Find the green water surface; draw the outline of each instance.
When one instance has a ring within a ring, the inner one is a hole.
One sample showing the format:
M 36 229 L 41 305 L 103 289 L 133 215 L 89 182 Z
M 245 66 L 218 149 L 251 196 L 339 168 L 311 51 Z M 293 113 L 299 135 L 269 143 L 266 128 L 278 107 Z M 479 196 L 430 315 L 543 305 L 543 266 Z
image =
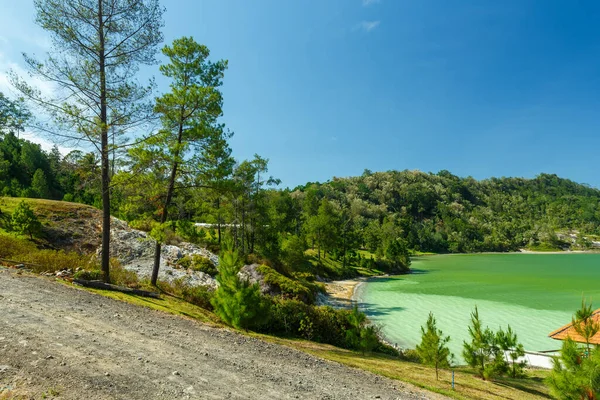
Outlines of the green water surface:
M 569 322 L 573 313 L 581 304 L 582 296 L 596 301 L 595 306 L 600 308 L 600 254 L 487 254 L 483 255 L 443 255 L 420 257 L 413 260 L 412 268 L 413 274 L 395 277 L 373 279 L 359 287 L 356 292 L 356 299 L 361 302 L 370 318 L 383 326 L 383 333 L 391 341 L 404 347 L 413 348 L 420 340 L 420 326 L 424 324 L 430 311 L 435 314 L 440 328 L 451 337 L 450 347 L 459 362 L 463 340 L 469 339 L 467 329 L 471 312 L 476 305 L 485 324 L 493 329 L 510 324 L 527 350 L 535 351 L 558 349 L 561 343 L 547 337 L 548 333 Z

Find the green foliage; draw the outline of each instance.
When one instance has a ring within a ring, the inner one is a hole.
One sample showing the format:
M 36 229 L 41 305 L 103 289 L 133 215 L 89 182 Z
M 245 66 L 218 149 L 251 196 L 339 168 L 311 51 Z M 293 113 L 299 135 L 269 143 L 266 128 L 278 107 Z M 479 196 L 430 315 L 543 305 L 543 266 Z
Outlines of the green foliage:
M 301 280 L 292 279 L 281 274 L 272 268 L 265 265 L 261 265 L 257 269 L 264 277 L 264 282 L 277 288 L 284 297 L 297 299 L 306 302 L 310 302 L 314 301 L 314 296 L 309 286 L 303 284 Z
M 496 346 L 494 333 L 488 328 L 484 328 L 480 319 L 477 306 L 471 316 L 471 323 L 468 328 L 471 342 L 463 342 L 463 356 L 468 365 L 475 369 L 478 375 L 486 379 L 491 378 L 496 371 L 493 363 L 497 358 L 499 351 Z
M 269 305 L 267 301 L 261 294 L 258 284 L 250 285 L 246 280 L 241 280 L 238 274 L 241 262 L 238 252 L 230 249 L 226 249 L 221 253 L 219 265 L 219 273 L 216 278 L 219 283 L 219 286 L 211 300 L 215 313 L 226 323 L 240 329 L 256 329 L 267 321 L 269 310 Z
M 439 379 L 438 372 L 439 368 L 446 368 L 450 367 L 450 359 L 452 356 L 447 346 L 450 339 L 449 336 L 444 337 L 442 331 L 437 328 L 435 317 L 430 313 L 425 327 L 421 326 L 422 335 L 420 344 L 415 347 L 421 361 L 425 364 L 435 367 L 436 375 L 436 379 Z
M 500 329 L 496 334 L 496 342 L 500 350 L 505 354 L 509 375 L 513 378 L 517 378 L 524 377 L 524 369 L 526 366 L 526 360 L 518 361 L 518 359 L 525 356 L 525 351 L 523 345 L 519 342 L 516 334 L 509 325 L 506 331 Z M 501 364 L 498 361 L 497 364 Z
M 572 324 L 576 332 L 583 337 L 586 343 L 588 355 L 590 352 L 590 341 L 600 330 L 600 325 L 593 317 L 594 313 L 591 302 L 588 306 L 583 298 L 581 308 L 577 310 L 572 320 Z
M 201 286 L 193 286 L 188 283 L 182 278 L 174 280 L 171 284 L 164 282 L 160 282 L 159 287 L 163 290 L 181 298 L 185 301 L 212 312 L 213 308 L 211 301 L 214 293 L 211 289 Z
M 30 119 L 31 115 L 28 109 L 24 105 L 23 100 L 19 99 L 15 101 L 9 99 L 0 91 L 0 135 L 11 134 L 16 134 L 23 131 L 25 123 Z
M 520 377 L 524 375 L 523 371 L 526 364 L 523 362 L 518 362 L 517 359 L 525 354 L 523 346 L 518 341 L 517 336 L 509 325 L 506 331 L 500 329 L 495 333 L 488 328 L 484 328 L 480 319 L 477 306 L 471 316 L 471 323 L 469 327 L 469 334 L 471 338 L 471 343 L 463 342 L 463 356 L 468 365 L 475 369 L 478 375 L 485 379 L 492 379 L 509 373 L 513 378 Z
M 301 237 L 293 235 L 284 240 L 282 246 L 282 255 L 281 257 L 284 264 L 293 269 L 297 269 L 304 266 L 306 261 L 306 257 L 305 252 L 307 248 L 305 240 Z
M 385 252 L 385 256 L 388 261 L 392 263 L 393 270 L 401 272 L 407 272 L 409 268 L 408 267 L 410 264 L 410 260 L 409 253 L 403 240 L 399 239 L 390 240 L 386 247 Z
M 73 278 L 77 279 L 86 280 L 102 280 L 103 276 L 103 274 L 101 270 L 81 270 L 74 273 Z
M 279 335 L 306 338 L 310 336 L 311 340 L 341 347 L 348 347 L 345 337 L 346 330 L 349 326 L 347 320 L 348 311 L 335 309 L 327 306 L 316 306 L 310 305 L 298 300 L 277 297 L 271 298 L 270 317 L 269 322 L 261 328 L 261 332 Z
M 195 271 L 200 271 L 208 274 L 212 276 L 217 276 L 218 270 L 216 267 L 209 259 L 198 254 L 194 254 L 192 255 L 187 255 L 178 260 L 177 265 L 187 269 L 191 269 Z
M 23 200 L 18 205 L 13 212 L 12 217 L 11 224 L 13 229 L 20 234 L 28 234 L 32 240 L 33 236 L 39 234 L 41 230 L 41 224 L 34 212 L 31 208 L 28 203 Z
M 592 400 L 597 399 L 600 394 L 600 350 L 599 346 L 590 347 L 590 339 L 598 332 L 600 327 L 593 317 L 594 313 L 591 302 L 589 306 L 583 298 L 581 308 L 574 313 L 572 324 L 576 332 L 583 337 L 586 343 L 585 349 L 580 346 L 570 338 L 564 341 L 559 356 L 553 359 L 553 370 L 547 381 L 554 396 L 559 399 L 585 399 Z
M 372 325 L 368 325 L 366 315 L 360 311 L 356 305 L 355 305 L 347 317 L 349 327 L 346 331 L 346 340 L 349 347 L 354 349 L 358 349 L 364 354 L 373 350 L 378 345 L 379 341 L 378 336 L 379 332 L 379 328 Z
M 549 386 L 553 395 L 558 399 L 569 400 L 592 400 L 597 399 L 600 394 L 600 351 L 596 346 L 592 351 L 587 358 L 582 352 L 582 349 L 573 341 L 569 337 L 563 343 L 559 356 L 554 358 L 552 371 L 546 382 Z
M 31 188 L 34 192 L 36 196 L 34 197 L 43 198 L 48 198 L 50 194 L 49 187 L 44 171 L 41 169 L 37 169 L 32 178 Z

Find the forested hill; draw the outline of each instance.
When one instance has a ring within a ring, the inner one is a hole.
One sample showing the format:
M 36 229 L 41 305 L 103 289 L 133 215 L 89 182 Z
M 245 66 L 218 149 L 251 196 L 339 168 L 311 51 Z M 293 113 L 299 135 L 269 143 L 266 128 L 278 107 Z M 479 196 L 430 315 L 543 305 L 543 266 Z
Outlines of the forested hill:
M 472 178 L 460 178 L 447 171 L 441 171 L 437 174 L 406 170 L 373 173 L 367 170 L 361 177 L 337 178 L 323 184 L 308 184 L 294 190 L 305 195 L 323 197 L 337 202 L 354 216 L 356 224 L 367 248 L 375 251 L 388 234 L 398 235 L 404 238 L 408 247 L 419 251 L 448 252 L 508 251 L 524 247 L 546 249 L 566 246 L 557 237 L 556 232 L 576 231 L 580 234 L 574 247 L 587 247 L 591 244 L 582 236 L 591 237 L 600 233 L 600 191 L 551 174 L 542 174 L 533 179 L 515 178 L 494 178 L 478 181 Z
M 185 239 L 208 245 L 219 242 L 221 230 L 202 232 L 189 231 L 190 222 L 207 222 L 223 225 L 222 234 L 231 236 L 243 254 L 255 253 L 267 259 L 297 264 L 293 256 L 307 246 L 338 260 L 371 258 L 358 250 L 367 249 L 381 259 L 393 260 L 398 266 L 407 265 L 407 249 L 428 252 L 457 252 L 510 251 L 525 247 L 533 249 L 587 248 L 600 232 L 600 191 L 553 175 L 543 174 L 533 179 L 513 178 L 494 178 L 478 181 L 472 178 L 460 178 L 445 170 L 435 174 L 416 171 L 366 172 L 360 177 L 337 178 L 325 183 L 309 183 L 291 190 L 272 189 L 265 185 L 274 180 L 265 180 L 266 160 L 260 159 L 239 163 L 215 187 L 183 188 L 175 193 L 172 209 L 172 229 Z M 95 154 L 74 151 L 63 157 L 56 148 L 47 153 L 37 145 L 9 133 L 0 138 L 0 193 L 5 196 L 46 198 L 73 201 L 101 207 L 99 161 Z M 116 171 L 114 182 L 113 215 L 150 229 L 158 222 L 156 200 L 165 184 L 161 174 L 136 174 L 136 180 L 127 179 L 132 172 L 124 168 Z M 142 178 L 156 183 L 152 185 L 137 185 Z M 567 232 L 577 240 L 560 241 Z

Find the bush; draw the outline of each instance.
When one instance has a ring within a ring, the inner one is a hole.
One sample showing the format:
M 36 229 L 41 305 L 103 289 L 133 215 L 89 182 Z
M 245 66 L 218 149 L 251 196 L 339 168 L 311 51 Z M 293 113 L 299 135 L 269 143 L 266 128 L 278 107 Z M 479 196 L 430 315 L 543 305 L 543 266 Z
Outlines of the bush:
M 190 303 L 198 306 L 207 310 L 212 311 L 213 309 L 211 302 L 214 292 L 212 289 L 201 286 L 192 286 L 185 282 L 186 281 L 182 278 L 174 280 L 170 285 L 168 282 L 160 282 L 159 287 L 163 290 L 181 298 Z
M 176 264 L 187 269 L 191 269 L 195 271 L 200 271 L 208 274 L 214 277 L 218 274 L 218 270 L 216 267 L 209 259 L 198 254 L 191 255 L 187 255 L 181 258 Z
M 138 288 L 140 285 L 139 281 L 138 276 L 135 272 L 128 270 L 122 267 L 119 262 L 115 259 L 111 259 L 110 271 L 110 275 L 111 283 L 132 288 Z
M 36 250 L 19 256 L 19 261 L 35 264 L 31 266 L 31 269 L 37 273 L 46 271 L 51 272 L 69 269 L 74 270 L 78 268 L 90 269 L 95 263 L 95 258 L 90 255 L 82 255 L 75 252 L 66 252 L 62 250 L 58 251 L 44 249 L 46 250 Z
M 17 258 L 18 255 L 26 254 L 37 251 L 37 247 L 32 243 L 25 240 L 16 238 L 12 236 L 0 234 L 0 258 L 5 258 L 10 259 Z
M 103 272 L 100 270 L 95 269 L 93 270 L 81 270 L 76 272 L 73 276 L 75 279 L 88 280 L 103 280 Z
M 194 223 L 189 220 L 178 220 L 176 223 L 176 233 L 180 236 L 185 240 L 194 243 L 199 243 L 200 239 L 204 239 L 206 235 L 203 229 L 201 235 Z
M 263 326 L 261 331 L 265 333 L 296 337 L 302 337 L 319 342 L 326 343 L 346 348 L 345 333 L 348 327 L 347 318 L 348 310 L 339 310 L 326 306 L 312 306 L 296 299 L 271 298 L 271 315 L 268 323 Z
M 239 329 L 256 329 L 266 322 L 269 316 L 269 304 L 266 298 L 262 296 L 258 284 L 251 285 L 246 281 L 239 278 L 238 273 L 240 269 L 241 260 L 237 252 L 231 249 L 227 249 L 221 253 L 219 273 L 217 276 L 217 280 L 220 284 L 214 295 L 210 300 L 215 312 L 224 322 L 233 326 Z
M 306 302 L 314 302 L 314 295 L 310 288 L 304 285 L 300 282 L 289 278 L 279 273 L 272 268 L 265 265 L 261 265 L 257 269 L 264 277 L 264 281 L 269 285 L 276 287 L 284 297 L 297 299 Z
M 41 231 L 41 224 L 37 217 L 33 211 L 30 207 L 29 204 L 22 200 L 17 206 L 14 211 L 12 217 L 12 222 L 11 224 L 13 229 L 20 234 L 28 234 L 31 239 Z

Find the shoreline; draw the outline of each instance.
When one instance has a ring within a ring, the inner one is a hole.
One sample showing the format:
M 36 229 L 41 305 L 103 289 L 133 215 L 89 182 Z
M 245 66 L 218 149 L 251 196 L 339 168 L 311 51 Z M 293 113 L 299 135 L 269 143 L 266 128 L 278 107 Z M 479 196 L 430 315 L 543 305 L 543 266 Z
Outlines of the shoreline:
M 360 277 L 344 280 L 324 282 L 326 291 L 322 303 L 326 305 L 338 308 L 351 308 L 355 301 L 354 294 L 355 296 L 356 289 L 359 285 L 367 281 L 370 277 Z
M 484 252 L 462 253 L 442 253 L 422 254 L 409 256 L 412 258 L 416 258 L 438 256 L 454 256 L 477 255 L 500 255 L 523 254 L 589 254 L 600 254 L 600 249 L 588 250 L 581 250 L 545 251 L 529 250 L 523 248 L 518 251 L 502 252 Z
M 369 279 L 388 276 L 393 276 L 388 274 L 384 274 L 367 277 L 363 276 L 355 278 L 328 282 L 324 282 L 326 289 L 325 297 L 322 301 L 323 304 L 342 308 L 351 308 L 352 305 L 357 302 L 356 296 L 357 288 L 363 283 L 367 282 Z M 415 255 L 410 257 L 417 259 L 422 257 L 443 256 L 486 255 L 528 254 L 546 254 L 550 255 L 563 254 L 600 254 L 600 250 L 577 250 L 555 251 L 539 251 L 524 249 L 518 251 L 508 252 L 491 252 L 469 253 L 443 253 L 433 254 Z

